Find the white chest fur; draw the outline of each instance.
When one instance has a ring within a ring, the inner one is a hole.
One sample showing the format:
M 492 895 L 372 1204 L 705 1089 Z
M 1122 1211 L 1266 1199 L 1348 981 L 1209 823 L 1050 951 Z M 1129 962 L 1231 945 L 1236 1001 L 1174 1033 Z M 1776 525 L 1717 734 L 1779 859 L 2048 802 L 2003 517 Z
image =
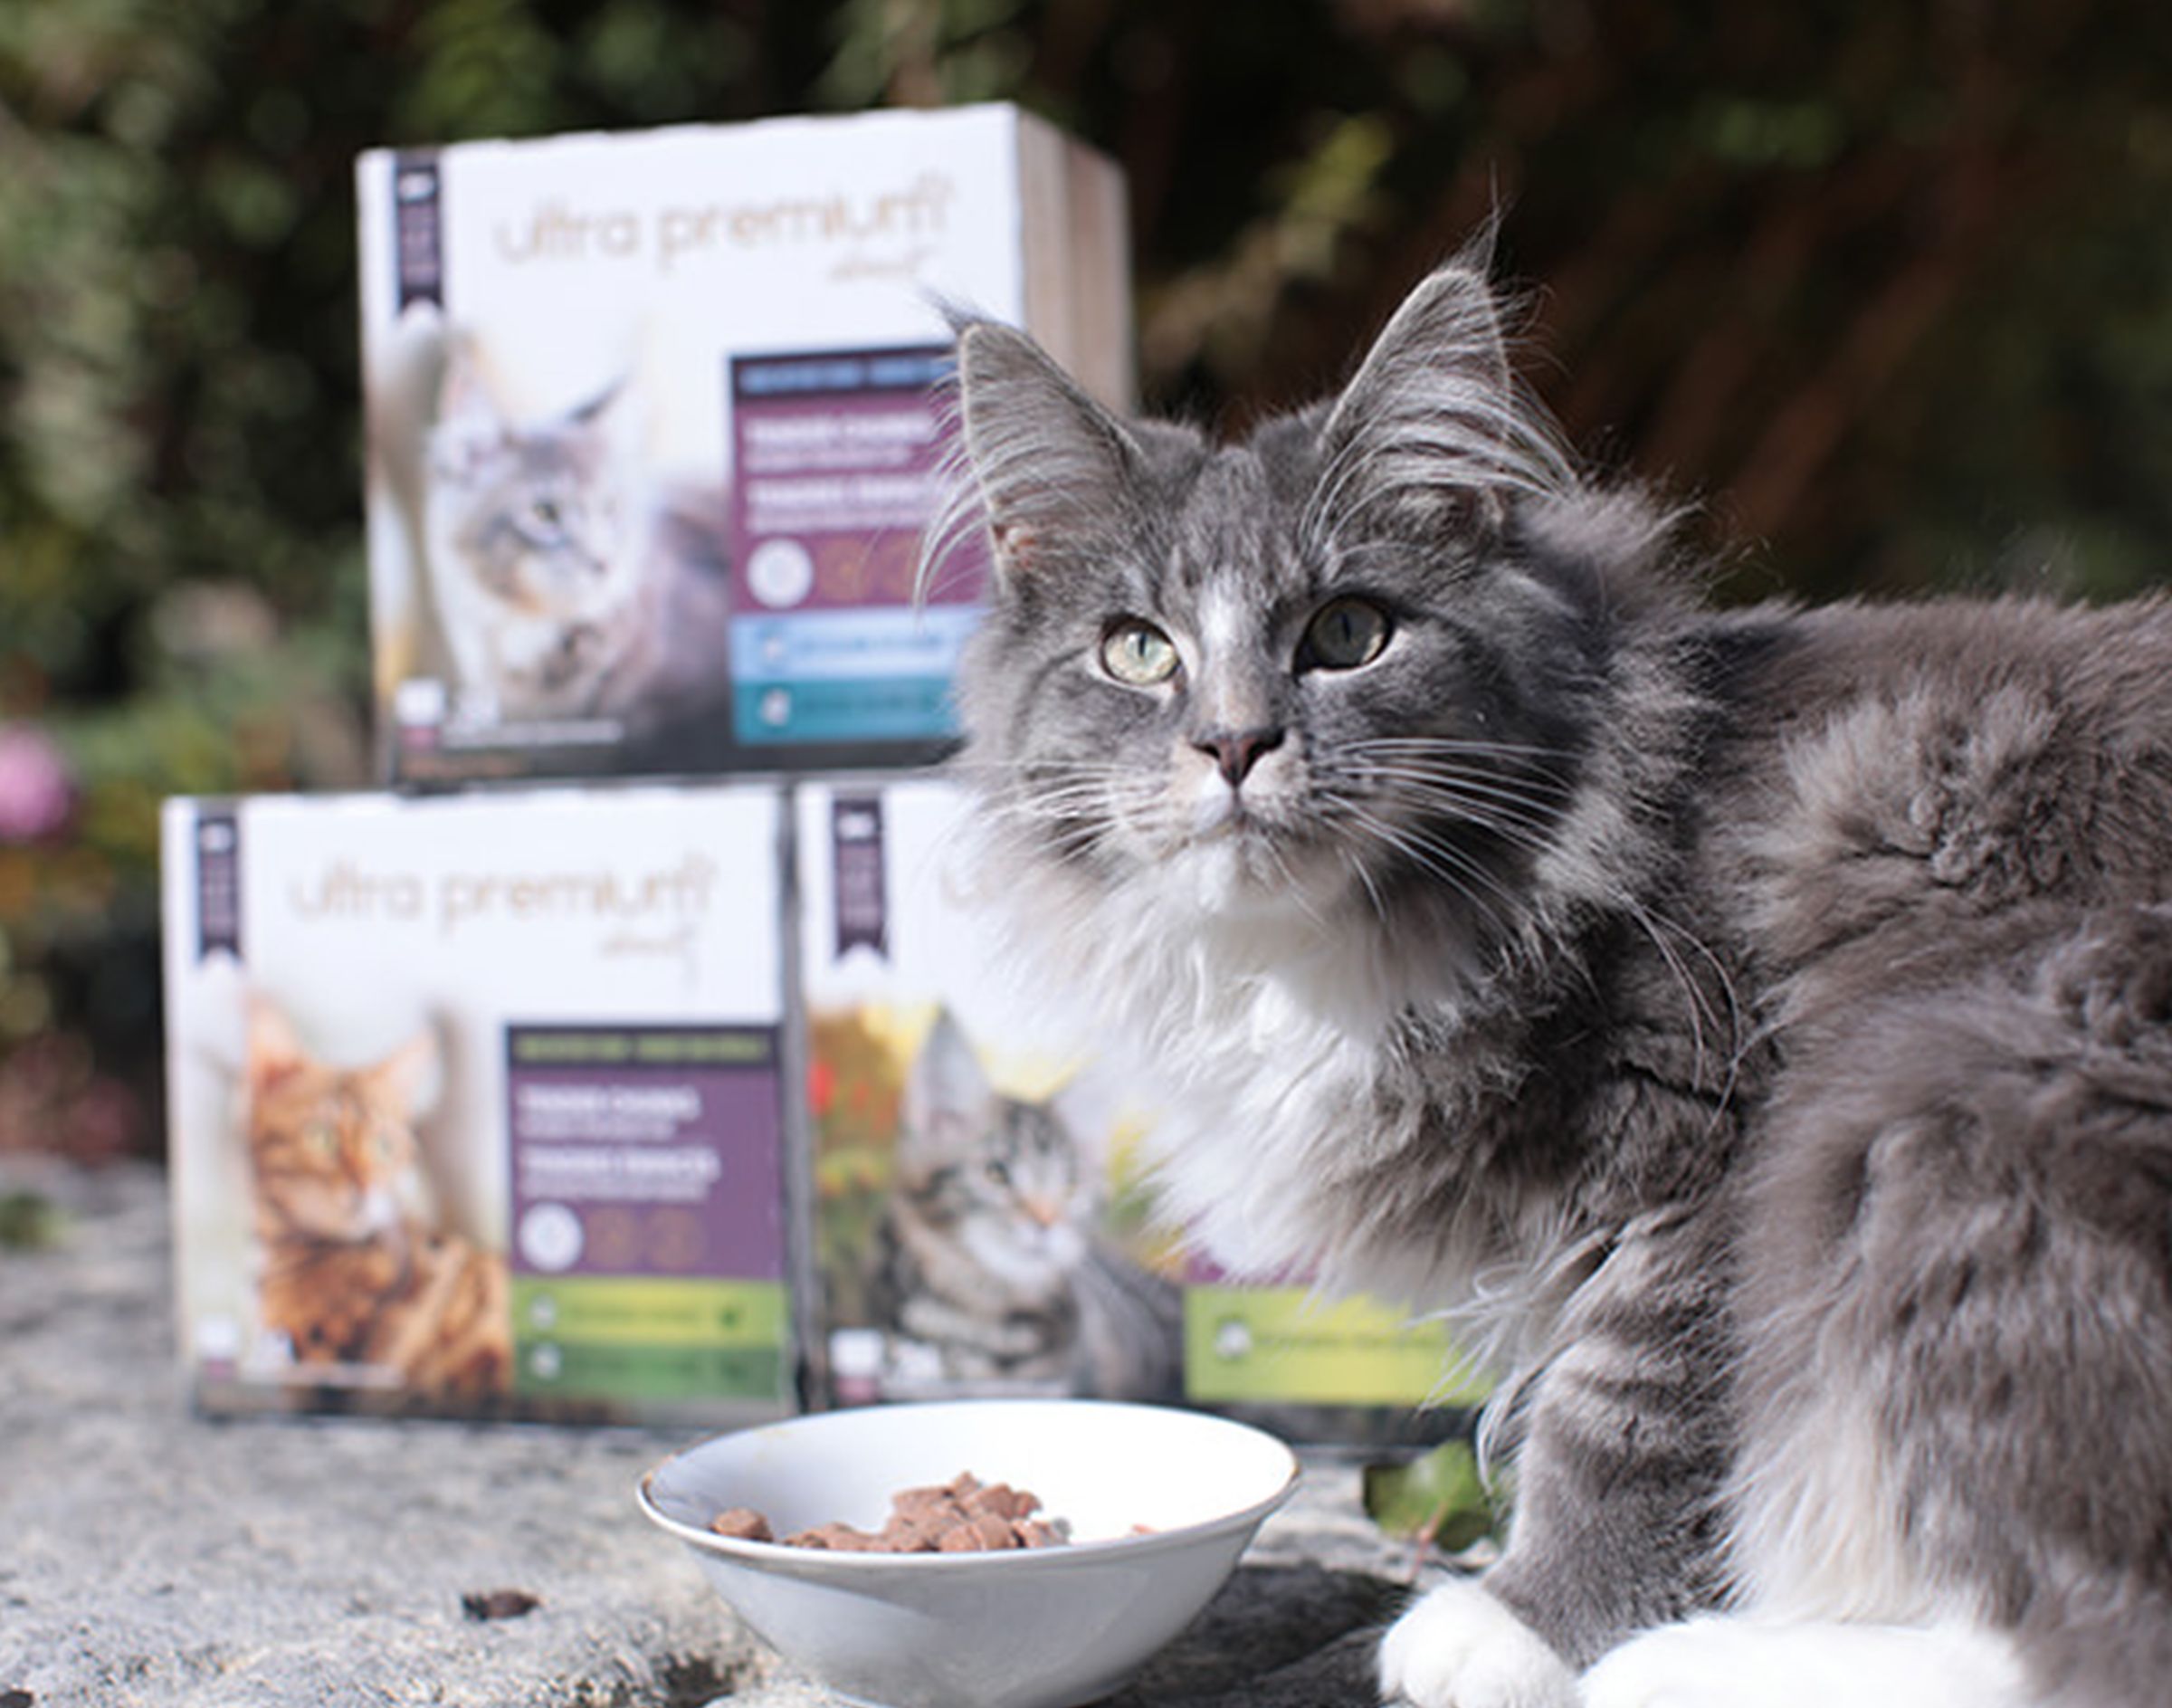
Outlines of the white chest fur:
M 1386 1041 L 1402 1000 L 1365 944 L 1337 944 L 1319 932 L 1254 921 L 1249 930 L 1220 930 L 1194 936 L 1185 952 L 1142 956 L 1104 966 L 1103 989 L 1154 1070 L 1161 1113 L 1148 1144 L 1167 1208 L 1218 1262 L 1246 1274 L 1339 1267 L 1349 1258 L 1348 1216 L 1336 1208 L 1338 1194 L 1399 1139 L 1382 1115 L 1378 1087 Z

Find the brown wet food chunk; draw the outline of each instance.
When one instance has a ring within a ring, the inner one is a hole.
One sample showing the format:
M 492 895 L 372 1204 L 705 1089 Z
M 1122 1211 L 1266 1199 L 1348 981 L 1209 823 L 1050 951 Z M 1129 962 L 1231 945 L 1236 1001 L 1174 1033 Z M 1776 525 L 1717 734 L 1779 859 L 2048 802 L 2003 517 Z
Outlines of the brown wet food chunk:
M 834 1551 L 897 1553 L 985 1551 L 1058 1545 L 1069 1540 L 1062 1524 L 1034 1517 L 1042 1507 L 1037 1496 L 1003 1483 L 985 1484 L 963 1471 L 948 1484 L 907 1489 L 893 1494 L 890 1517 L 880 1531 L 869 1532 L 841 1522 L 830 1522 L 793 1532 L 781 1539 L 786 1545 Z M 731 1508 L 711 1522 L 717 1534 L 754 1541 L 776 1541 L 764 1516 L 747 1508 Z
M 711 1521 L 710 1529 L 717 1534 L 733 1539 L 763 1541 L 774 1541 L 774 1536 L 765 1517 L 757 1512 L 745 1507 L 733 1507 L 719 1513 Z

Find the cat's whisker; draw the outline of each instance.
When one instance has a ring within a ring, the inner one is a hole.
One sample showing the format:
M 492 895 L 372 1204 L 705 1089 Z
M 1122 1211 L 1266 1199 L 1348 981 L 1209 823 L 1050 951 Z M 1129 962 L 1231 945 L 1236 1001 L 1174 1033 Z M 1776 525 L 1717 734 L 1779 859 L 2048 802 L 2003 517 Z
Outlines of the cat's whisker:
M 1435 802 L 1467 803 L 1499 810 L 1506 816 L 1530 828 L 1542 828 L 1559 821 L 1562 804 L 1573 796 L 1573 791 L 1563 787 L 1552 799 L 1516 780 L 1481 774 L 1472 774 L 1442 768 L 1422 769 L 1405 766 L 1373 766 L 1364 768 L 1365 781 L 1399 785 L 1418 799 Z
M 1450 820 L 1459 831 L 1476 831 L 1524 854 L 1541 858 L 1554 852 L 1556 844 L 1544 825 L 1534 825 L 1481 801 L 1449 796 L 1430 804 L 1423 817 L 1429 821 Z
M 1681 986 L 1693 1039 L 1695 1083 L 1704 1083 L 1703 1023 L 1723 1027 L 1729 1043 L 1722 1082 L 1714 1095 L 1708 1131 L 1716 1129 L 1724 1119 L 1739 1076 L 1744 1058 L 1754 1040 L 1746 1032 L 1742 1006 L 1731 975 L 1722 959 L 1693 932 L 1624 893 L 1615 898 L 1616 904 L 1644 930 Z M 1671 931 L 1690 946 L 1706 962 L 1719 984 L 1728 1009 L 1724 1017 L 1713 1009 L 1680 957 L 1667 948 L 1662 933 Z
M 1398 798 L 1434 816 L 1450 818 L 1476 828 L 1536 856 L 1551 853 L 1556 845 L 1551 833 L 1558 823 L 1559 814 L 1512 797 L 1492 798 L 1427 779 L 1423 787 L 1405 786 L 1396 792 Z
M 1358 762 L 1394 769 L 1414 778 L 1432 777 L 1500 789 L 1514 789 L 1528 797 L 1550 797 L 1562 799 L 1575 792 L 1572 779 L 1554 771 L 1515 761 L 1503 765 L 1498 756 L 1443 754 L 1430 756 L 1414 755 L 1381 755 Z
M 1538 755 L 1557 759 L 1568 757 L 1558 744 L 1510 741 L 1491 737 L 1459 737 L 1435 733 L 1410 735 L 1375 734 L 1357 738 L 1348 744 L 1354 751 L 1439 750 Z
M 1644 932 L 1682 994 L 1691 1045 L 1691 1083 L 1702 1084 L 1707 1052 L 1705 1024 L 1710 1016 L 1700 994 L 1676 950 L 1671 948 L 1647 911 L 1626 896 L 1620 899 L 1621 911 Z
M 1482 752 L 1457 753 L 1348 752 L 1336 755 L 1341 769 L 1352 773 L 1376 772 L 1416 779 L 1433 778 L 1483 784 L 1496 789 L 1514 789 L 1529 797 L 1565 798 L 1574 792 L 1574 781 L 1563 773 L 1514 755 Z
M 1491 768 L 1478 768 L 1461 762 L 1445 760 L 1434 763 L 1390 760 L 1361 768 L 1385 778 L 1405 781 L 1418 787 L 1452 790 L 1464 797 L 1481 797 L 1558 818 L 1577 791 L 1573 784 L 1558 778 L 1503 772 Z
M 1371 738 L 1350 741 L 1338 749 L 1353 760 L 1463 764 L 1483 760 L 1505 762 L 1517 766 L 1519 773 L 1545 778 L 1553 775 L 1549 768 L 1563 765 L 1568 758 L 1558 747 L 1482 739 L 1433 737 L 1397 740 Z
M 1358 803 L 1344 798 L 1338 804 L 1355 826 L 1387 849 L 1454 888 L 1463 898 L 1491 919 L 1506 941 L 1511 942 L 1520 936 L 1511 921 L 1511 915 L 1520 910 L 1517 896 L 1481 863 L 1446 843 L 1420 835 L 1374 814 Z M 1472 878 L 1486 884 L 1510 911 L 1504 911 L 1471 886 Z
M 1269 855 L 1284 881 L 1285 893 L 1291 897 L 1303 916 L 1323 933 L 1330 929 L 1327 921 L 1311 900 L 1290 863 L 1287 853 L 1278 840 L 1271 840 L 1266 845 Z
M 1013 792 L 989 797 L 987 811 L 1017 823 L 1041 825 L 1065 822 L 1075 816 L 1100 814 L 1130 790 L 1135 799 L 1142 798 L 1140 780 L 1133 771 L 1118 765 L 1093 768 L 1068 767 L 1061 781 L 1038 779 L 1028 792 Z
M 1341 862 L 1358 883 L 1367 898 L 1368 906 L 1377 920 L 1385 924 L 1388 918 L 1387 907 L 1369 868 L 1354 850 L 1338 845 L 1337 852 Z

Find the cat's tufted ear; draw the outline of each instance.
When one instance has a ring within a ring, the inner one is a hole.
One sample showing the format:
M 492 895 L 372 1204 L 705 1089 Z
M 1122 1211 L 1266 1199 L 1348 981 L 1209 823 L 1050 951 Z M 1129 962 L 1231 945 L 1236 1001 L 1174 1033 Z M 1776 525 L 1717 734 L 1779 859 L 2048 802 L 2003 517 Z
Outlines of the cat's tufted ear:
M 434 1032 L 425 1026 L 368 1072 L 392 1105 L 411 1114 L 423 1114 L 434 1105 L 439 1089 L 440 1054 Z
M 1329 413 L 1319 436 L 1322 474 L 1315 505 L 1328 522 L 1388 510 L 1427 525 L 1489 529 L 1499 525 L 1509 498 L 1518 491 L 1558 491 L 1567 482 L 1567 466 L 1543 417 L 1521 395 L 1511 374 L 1497 299 L 1480 270 L 1461 260 L 1424 279 L 1398 308 Z
M 999 572 L 1008 577 L 1030 572 L 1043 560 L 1048 541 L 1106 520 L 1120 503 L 1140 460 L 1138 447 L 1120 422 L 1085 393 L 1026 335 L 999 323 L 976 320 L 961 327 L 958 336 L 958 406 L 966 461 L 990 524 Z
M 478 466 L 499 453 L 506 441 L 507 425 L 482 358 L 471 338 L 459 335 L 448 343 L 439 390 L 435 419 L 428 437 L 432 470 L 441 478 L 455 481 L 471 477 Z
M 904 1090 L 903 1127 L 920 1142 L 939 1145 L 985 1123 L 994 1090 L 964 1032 L 947 1010 L 940 1011 L 914 1058 Z
M 456 335 L 448 341 L 439 393 L 437 412 L 440 422 L 460 422 L 496 429 L 502 420 L 483 358 L 471 335 Z
M 309 1057 L 293 1026 L 282 1009 L 263 996 L 250 996 L 246 1007 L 247 1028 L 246 1054 L 247 1071 L 252 1083 L 260 1087 L 278 1079 L 305 1064 Z

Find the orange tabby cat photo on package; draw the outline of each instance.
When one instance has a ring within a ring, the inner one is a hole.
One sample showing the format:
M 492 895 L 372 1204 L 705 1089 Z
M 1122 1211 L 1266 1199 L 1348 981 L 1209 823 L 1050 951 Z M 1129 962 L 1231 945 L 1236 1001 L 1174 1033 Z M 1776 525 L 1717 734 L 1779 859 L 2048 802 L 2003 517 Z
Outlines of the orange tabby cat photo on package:
M 381 1381 L 426 1394 L 479 1398 L 503 1390 L 510 1379 L 510 1349 L 506 1259 L 445 1228 L 435 1208 L 419 1127 L 439 1065 L 435 1035 L 426 1028 L 382 1059 L 359 1067 L 335 1066 L 303 1043 L 283 1008 L 260 992 L 248 999 L 244 1140 L 257 1251 L 256 1324 L 269 1360 L 361 1382 Z

